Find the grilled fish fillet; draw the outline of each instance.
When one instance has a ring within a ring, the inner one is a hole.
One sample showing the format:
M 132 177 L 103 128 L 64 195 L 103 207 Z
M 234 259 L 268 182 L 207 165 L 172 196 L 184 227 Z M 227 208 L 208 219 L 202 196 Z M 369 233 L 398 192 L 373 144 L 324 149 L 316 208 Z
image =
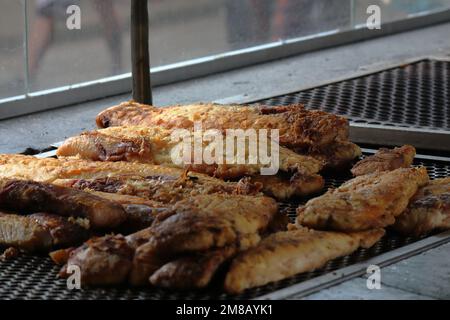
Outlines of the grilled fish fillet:
M 259 198 L 247 196 L 205 195 L 178 202 L 172 209 L 158 215 L 158 220 L 150 227 L 125 237 L 118 235 L 110 235 L 100 238 L 91 239 L 82 246 L 71 253 L 68 263 L 78 265 L 82 271 L 82 285 L 122 283 L 128 281 L 135 285 L 149 284 L 149 278 L 154 272 L 181 255 L 190 254 L 200 251 L 206 251 L 233 246 L 239 249 L 245 249 L 256 244 L 260 238 L 259 233 L 263 233 L 277 215 L 277 206 L 275 201 L 269 198 Z M 65 275 L 65 267 L 60 275 Z M 184 281 L 194 281 L 188 279 Z
M 295 148 L 309 146 L 325 145 L 337 140 L 348 140 L 349 126 L 347 118 L 316 110 L 307 110 L 301 105 L 277 106 L 273 107 L 269 106 L 221 105 L 212 103 L 177 106 L 158 108 L 140 104 L 130 101 L 105 110 L 97 116 L 96 120 L 98 128 L 104 128 L 116 126 L 137 126 L 162 127 L 167 129 L 182 128 L 191 130 L 194 126 L 194 122 L 201 122 L 203 129 L 217 129 L 221 131 L 228 129 L 278 129 L 280 133 L 280 144 L 290 148 Z
M 327 145 L 321 146 L 315 146 L 305 149 L 294 149 L 297 153 L 307 155 L 312 157 L 317 160 L 322 161 L 325 165 L 325 169 L 330 169 L 334 171 L 343 169 L 347 169 L 348 165 L 355 159 L 361 156 L 362 152 L 359 146 L 349 141 L 345 140 L 337 140 L 332 143 Z
M 246 289 L 264 285 L 269 283 L 287 278 L 297 274 L 312 271 L 323 266 L 332 259 L 350 254 L 360 247 L 368 248 L 378 241 L 384 234 L 384 230 L 380 229 L 346 234 L 342 233 L 299 229 L 275 233 L 262 240 L 258 245 L 243 252 L 233 259 L 231 266 L 226 276 L 224 286 L 227 293 L 238 294 Z
M 154 200 L 166 203 L 173 203 L 183 198 L 201 194 L 221 193 L 236 194 L 257 194 L 260 186 L 252 184 L 247 179 L 237 182 L 227 182 L 206 175 L 174 168 L 165 167 L 156 165 L 126 162 L 98 162 L 76 159 L 55 159 L 51 158 L 39 159 L 31 156 L 15 155 L 0 155 L 0 178 L 9 178 L 31 180 L 56 184 L 88 191 L 112 192 Z
M 81 282 L 81 286 L 92 285 L 107 285 L 125 283 L 131 268 L 134 251 L 134 248 L 129 244 L 124 236 L 120 235 L 107 235 L 102 237 L 90 239 L 77 249 L 71 251 L 66 265 L 61 269 L 60 276 L 64 277 L 68 277 L 67 268 L 72 265 L 80 268 Z
M 391 171 L 400 168 L 407 168 L 411 166 L 415 155 L 416 151 L 414 147 L 410 145 L 404 145 L 404 146 L 392 149 L 382 148 L 377 151 L 374 155 L 367 157 L 360 161 L 355 164 L 351 170 L 354 176 L 359 176 L 370 173 L 386 171 Z
M 82 224 L 78 224 L 75 219 L 70 219 L 54 215 L 43 213 L 37 213 L 24 216 L 15 214 L 0 212 L 0 246 L 14 247 L 28 251 L 44 251 L 56 247 L 76 245 L 81 243 L 89 237 L 89 230 L 85 228 Z
M 275 201 L 271 198 L 242 196 L 212 195 L 214 196 L 199 196 L 181 201 L 174 205 L 172 211 L 158 216 L 162 221 L 156 221 L 152 226 L 152 236 L 149 241 L 138 248 L 134 257 L 133 268 L 130 278 L 131 284 L 138 285 L 147 283 L 148 277 L 165 263 L 171 260 L 175 255 L 190 252 L 203 251 L 215 248 L 220 248 L 233 245 L 242 250 L 255 245 L 260 239 L 259 234 L 263 233 L 270 225 L 272 220 L 276 218 L 278 209 Z
M 104 162 L 75 159 L 55 159 L 51 158 L 39 159 L 31 156 L 15 155 L 0 155 L 0 177 L 40 181 L 77 189 L 89 192 L 96 191 L 134 196 L 166 203 L 172 203 L 193 195 L 219 193 L 250 195 L 257 195 L 262 188 L 265 193 L 283 200 L 290 197 L 301 196 L 317 192 L 322 188 L 322 178 L 318 175 L 304 176 L 297 174 L 292 177 L 284 178 L 276 176 L 271 176 L 244 178 L 236 182 L 228 182 L 198 173 L 156 165 L 126 162 Z M 103 193 L 102 197 L 108 196 Z
M 96 229 L 113 228 L 118 226 L 126 220 L 126 214 L 123 208 L 120 204 L 99 197 L 82 191 L 71 189 L 50 184 L 26 180 L 20 180 L 0 178 L 0 208 L 20 212 L 46 212 L 63 216 L 70 216 L 83 217 L 88 219 L 92 228 Z
M 426 234 L 436 229 L 450 229 L 450 177 L 446 178 L 431 180 L 429 184 L 419 189 L 410 202 L 406 211 L 399 216 L 392 228 L 405 235 L 418 236 Z
M 173 203 L 189 197 L 201 194 L 211 194 L 215 193 L 234 194 L 259 194 L 259 189 L 262 187 L 252 183 L 247 179 L 243 179 L 239 182 L 235 183 L 208 183 L 207 181 L 199 180 L 196 176 L 192 176 L 187 173 L 181 177 L 171 176 L 151 176 L 147 177 L 131 176 L 120 176 L 92 179 L 59 179 L 52 182 L 55 184 L 86 191 L 91 190 L 122 195 L 131 195 L 146 199 L 150 199 L 162 203 Z
M 262 190 L 264 194 L 271 196 L 279 200 L 287 200 L 296 197 L 301 197 L 317 193 L 323 189 L 325 182 L 322 176 L 318 174 L 308 175 L 295 174 L 291 176 L 280 174 L 275 175 L 260 175 L 251 177 L 251 181 L 262 185 Z
M 391 171 L 369 174 L 357 177 L 342 184 L 339 188 L 330 190 L 323 195 L 312 199 L 297 209 L 297 225 L 304 226 L 321 230 L 360 231 L 376 228 L 382 228 L 393 224 L 395 220 L 406 208 L 409 201 L 419 188 L 427 184 L 429 180 L 425 167 L 418 168 L 401 168 Z
M 226 247 L 211 251 L 194 253 L 188 256 L 182 257 L 173 261 L 168 262 L 152 274 L 150 278 L 150 283 L 155 286 L 173 289 L 184 289 L 203 288 L 208 286 L 220 267 L 228 260 L 234 256 L 237 251 L 235 247 Z
M 257 160 L 261 159 L 249 153 L 247 148 L 244 158 L 246 164 L 226 163 L 225 152 L 221 163 L 208 164 L 204 162 L 197 164 L 190 164 L 180 158 L 180 163 L 173 161 L 172 155 L 181 152 L 179 142 L 171 139 L 172 131 L 156 127 L 111 127 L 109 128 L 85 133 L 68 139 L 59 148 L 56 154 L 60 157 L 77 157 L 97 161 L 125 161 L 147 163 L 170 166 L 181 168 L 187 168 L 194 171 L 225 179 L 231 179 L 249 175 L 260 175 L 261 169 L 269 166 L 258 161 L 254 164 L 250 164 L 250 159 L 254 156 Z M 323 163 L 311 157 L 300 155 L 284 147 L 279 147 L 279 158 L 276 167 L 285 172 L 297 172 L 303 175 L 313 175 L 323 168 Z M 204 151 L 213 146 L 213 142 L 204 140 L 202 147 Z M 239 150 L 235 150 L 232 156 L 237 158 Z

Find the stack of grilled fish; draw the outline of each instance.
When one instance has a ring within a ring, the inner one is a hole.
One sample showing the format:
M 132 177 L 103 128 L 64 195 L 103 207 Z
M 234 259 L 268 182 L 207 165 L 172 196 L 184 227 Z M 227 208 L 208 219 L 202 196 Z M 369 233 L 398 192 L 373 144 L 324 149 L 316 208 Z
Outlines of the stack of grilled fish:
M 51 251 L 52 260 L 63 265 L 60 275 L 67 276 L 67 267 L 74 264 L 81 268 L 82 285 L 131 284 L 181 289 L 204 288 L 218 278 L 227 292 L 235 293 L 319 268 L 334 258 L 347 255 L 362 247 L 372 247 L 385 233 L 385 229 L 393 229 L 405 235 L 421 235 L 436 229 L 450 228 L 450 178 L 429 181 L 426 169 L 422 167 L 411 167 L 415 152 L 412 146 L 382 150 L 352 166 L 352 173 L 356 176 L 342 185 L 308 201 L 297 209 L 297 220 L 291 224 L 274 199 L 282 200 L 319 193 L 324 184 L 320 173 L 325 170 L 348 170 L 352 161 L 361 155 L 360 148 L 348 140 L 348 121 L 341 117 L 323 112 L 307 110 L 299 105 L 274 107 L 203 104 L 158 108 L 127 102 L 104 111 L 97 116 L 97 124 L 101 129 L 70 138 L 58 149 L 58 159 L 41 159 L 19 155 L 0 155 L 0 211 L 0 245 L 13 247 L 28 251 Z M 195 121 L 201 121 L 204 129 L 279 129 L 280 145 L 279 167 L 281 172 L 274 176 L 260 176 L 260 165 L 239 165 L 205 164 L 193 166 L 177 165 L 170 161 L 171 144 L 170 135 L 174 129 L 194 130 Z

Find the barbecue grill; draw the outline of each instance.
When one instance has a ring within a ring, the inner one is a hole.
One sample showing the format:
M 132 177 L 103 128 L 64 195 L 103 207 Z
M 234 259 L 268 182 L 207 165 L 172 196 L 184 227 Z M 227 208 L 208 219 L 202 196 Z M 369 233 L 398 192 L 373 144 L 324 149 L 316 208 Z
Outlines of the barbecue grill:
M 363 146 L 364 156 L 376 152 L 372 147 L 412 144 L 422 152 L 415 157 L 414 165 L 424 165 L 432 179 L 450 176 L 450 61 L 431 59 L 421 59 L 410 63 L 340 81 L 281 95 L 261 98 L 243 102 L 254 104 L 283 105 L 302 103 L 308 108 L 313 108 L 345 116 L 351 121 L 351 140 Z M 13 260 L 0 262 L 0 299 L 276 299 L 303 296 L 363 274 L 370 263 L 384 266 L 404 258 L 450 241 L 450 232 L 437 233 L 424 237 L 402 237 L 388 230 L 386 236 L 370 249 L 359 249 L 353 254 L 330 261 L 323 268 L 246 291 L 238 295 L 228 295 L 221 290 L 219 281 L 208 289 L 201 290 L 181 291 L 153 288 L 136 288 L 122 287 L 67 290 L 66 280 L 56 277 L 59 269 L 48 256 L 22 255 Z M 149 69 L 147 1 L 131 0 L 131 20 L 133 97 L 136 101 L 150 104 L 152 100 Z M 326 188 L 337 187 L 352 176 L 347 171 L 341 174 L 325 174 Z M 295 218 L 295 209 L 309 199 L 305 198 L 297 201 L 279 203 L 281 210 L 285 210 L 292 222 Z M 59 144 L 56 143 L 36 157 L 53 157 Z
M 430 151 L 416 156 L 414 164 L 426 166 L 432 179 L 450 176 L 450 157 L 445 156 L 450 149 L 448 141 L 450 123 L 449 108 L 442 108 L 450 105 L 450 62 L 427 59 L 370 74 L 288 94 L 263 99 L 252 102 L 270 105 L 284 105 L 294 103 L 303 103 L 310 108 L 316 108 L 346 116 L 351 120 L 352 135 L 360 142 L 367 142 L 380 145 L 379 141 L 364 141 L 358 125 L 364 124 L 364 132 L 370 132 L 372 136 L 383 135 L 391 129 L 408 129 L 416 134 L 411 136 L 408 132 L 400 136 L 401 143 L 421 144 L 422 148 L 429 149 L 430 137 L 441 146 L 439 153 Z M 286 298 L 293 295 L 300 297 L 343 281 L 351 277 L 364 274 L 369 264 L 386 265 L 417 253 L 450 241 L 450 232 L 440 233 L 421 238 L 401 237 L 390 231 L 371 249 L 360 249 L 351 255 L 333 260 L 319 270 L 299 275 L 261 287 L 248 290 L 239 295 L 229 295 L 224 293 L 217 283 L 209 289 L 190 291 L 178 291 L 150 288 L 91 288 L 80 290 L 67 290 L 66 280 L 57 278 L 58 269 L 48 257 L 23 255 L 13 261 L 0 262 L 0 299 L 225 299 Z M 325 175 L 327 188 L 336 187 L 351 177 L 349 171 L 339 175 L 331 174 Z M 294 219 L 297 206 L 308 199 L 301 199 L 301 201 L 280 203 L 280 207 L 287 212 L 291 219 Z M 50 157 L 55 155 L 56 143 L 54 149 L 38 155 L 40 157 Z M 373 153 L 374 149 L 362 148 L 365 155 Z M 416 136 L 422 137 L 420 141 L 410 140 Z M 389 144 L 384 135 L 383 145 Z

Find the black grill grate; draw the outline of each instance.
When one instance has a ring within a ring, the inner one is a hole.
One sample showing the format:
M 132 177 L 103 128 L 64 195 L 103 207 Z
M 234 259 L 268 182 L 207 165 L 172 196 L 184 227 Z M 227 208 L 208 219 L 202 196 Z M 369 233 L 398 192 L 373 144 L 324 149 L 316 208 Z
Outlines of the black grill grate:
M 345 116 L 355 122 L 382 125 L 393 125 L 399 127 L 406 127 L 450 130 L 450 61 L 424 60 L 415 63 L 383 71 L 357 78 L 342 81 L 303 91 L 258 101 L 256 103 L 271 105 L 284 105 L 302 103 L 308 108 L 321 110 Z
M 303 103 L 309 108 L 319 108 L 326 111 L 346 116 L 353 121 L 371 124 L 377 124 L 450 130 L 450 62 L 424 60 L 416 63 L 304 91 L 259 101 L 257 103 L 272 105 L 285 105 L 295 103 Z M 240 295 L 230 296 L 223 293 L 217 285 L 214 289 L 198 291 L 173 291 L 149 288 L 143 289 L 117 288 L 92 288 L 84 290 L 67 290 L 65 280 L 57 278 L 58 269 L 48 257 L 22 256 L 12 261 L 0 262 L 0 299 L 245 299 L 254 298 L 333 271 L 406 245 L 420 239 L 400 237 L 389 233 L 371 249 L 360 249 L 351 255 L 331 261 L 324 267 L 313 272 L 299 275 L 262 287 L 249 290 Z M 425 165 L 432 179 L 450 176 L 450 163 L 446 162 L 426 160 L 417 160 L 414 165 Z M 336 187 L 351 177 L 348 172 L 338 177 L 334 176 L 326 177 L 326 187 Z M 280 203 L 281 207 L 294 219 L 297 203 Z
M 394 234 L 388 234 L 371 249 L 360 249 L 351 255 L 330 261 L 326 266 L 316 271 L 299 275 L 261 287 L 249 290 L 240 295 L 232 296 L 223 293 L 218 286 L 212 289 L 195 291 L 174 291 L 150 288 L 141 289 L 125 288 L 92 288 L 84 290 L 67 290 L 66 281 L 56 277 L 60 267 L 55 266 L 49 258 L 23 255 L 11 261 L 0 262 L 0 299 L 140 299 L 251 299 L 333 271 L 370 258 L 403 246 L 420 239 L 400 237 Z M 427 167 L 431 179 L 450 176 L 450 163 L 426 160 L 418 160 L 414 165 L 423 165 Z M 326 187 L 336 187 L 350 178 L 350 174 L 339 177 L 326 177 Z M 293 220 L 295 216 L 295 210 L 299 203 L 280 203 L 280 207 L 286 211 Z

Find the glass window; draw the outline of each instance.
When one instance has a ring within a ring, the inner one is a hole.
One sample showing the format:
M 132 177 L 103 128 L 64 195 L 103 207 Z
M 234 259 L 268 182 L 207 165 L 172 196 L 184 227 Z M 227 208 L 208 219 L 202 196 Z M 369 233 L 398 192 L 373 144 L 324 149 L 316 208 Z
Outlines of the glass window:
M 130 68 L 129 56 L 123 57 L 125 45 L 128 38 L 129 20 L 129 1 L 111 0 L 28 0 L 28 34 L 29 88 L 30 92 L 54 88 L 102 78 L 129 72 Z M 79 22 L 79 30 L 76 25 L 76 12 L 67 8 L 72 5 L 76 5 L 80 8 Z
M 0 100 L 8 97 L 25 94 L 25 77 L 24 40 L 24 21 L 22 5 L 20 1 L 0 0 L 0 87 Z
M 159 67 L 266 44 L 281 40 L 295 39 L 301 41 L 303 37 L 310 37 L 349 30 L 366 22 L 368 17 L 367 7 L 374 4 L 380 6 L 382 23 L 404 19 L 416 15 L 450 9 L 450 0 L 232 0 L 149 0 L 151 67 Z M 0 0 L 0 99 L 45 90 L 86 82 L 130 72 L 130 0 Z M 75 12 L 67 9 L 75 4 L 79 9 L 79 28 L 69 28 L 67 23 L 73 20 Z M 24 48 L 24 39 L 28 39 Z
M 366 12 L 368 5 L 378 5 L 381 10 L 381 22 L 383 23 L 401 20 L 417 14 L 442 10 L 450 8 L 450 0 L 358 0 L 354 1 L 355 24 L 361 24 L 366 22 L 367 18 L 367 14 Z

